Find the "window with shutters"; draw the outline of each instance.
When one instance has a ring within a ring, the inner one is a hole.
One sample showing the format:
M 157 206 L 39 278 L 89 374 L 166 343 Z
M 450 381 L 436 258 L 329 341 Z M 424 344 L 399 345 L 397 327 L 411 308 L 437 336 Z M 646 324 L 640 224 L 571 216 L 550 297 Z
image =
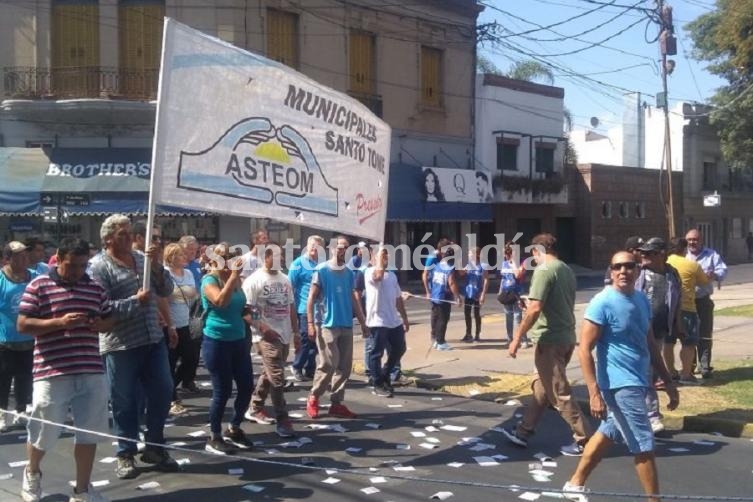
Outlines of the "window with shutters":
M 435 108 L 442 108 L 442 101 L 442 50 L 430 47 L 422 46 L 421 49 L 421 104 L 426 107 Z
M 121 95 L 139 99 L 152 99 L 156 98 L 160 62 L 163 26 L 163 21 L 165 10 L 164 1 L 156 0 L 120 0 L 118 25 L 119 39 L 119 59 L 120 65 L 118 79 L 118 90 Z
M 99 93 L 99 15 L 98 2 L 94 0 L 52 0 L 51 53 L 52 67 L 51 84 L 53 95 L 67 97 L 96 97 Z
M 267 9 L 267 57 L 294 68 L 298 68 L 298 15 L 293 13 L 275 9 Z
M 349 56 L 350 66 L 350 91 L 357 94 L 367 95 L 374 95 L 376 90 L 375 81 L 376 70 L 375 69 L 375 36 L 367 32 L 352 30 L 350 34 L 350 52 Z
M 498 138 L 497 143 L 497 170 L 507 170 L 518 171 L 518 150 L 520 141 L 516 138 Z

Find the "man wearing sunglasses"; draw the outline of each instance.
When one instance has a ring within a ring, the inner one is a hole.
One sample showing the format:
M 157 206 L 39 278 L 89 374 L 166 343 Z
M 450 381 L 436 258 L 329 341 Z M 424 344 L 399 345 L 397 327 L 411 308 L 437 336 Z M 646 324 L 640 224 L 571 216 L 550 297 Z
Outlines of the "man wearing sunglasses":
M 679 395 L 672 382 L 651 329 L 651 305 L 646 295 L 634 288 L 639 265 L 631 253 L 619 252 L 613 256 L 610 264 L 612 284 L 594 297 L 587 307 L 580 338 L 579 355 L 582 371 L 589 393 L 591 415 L 602 420 L 598 430 L 588 442 L 578 467 L 563 489 L 566 499 L 586 501 L 584 483 L 614 442 L 624 442 L 635 457 L 635 465 L 639 480 L 646 495 L 659 493 L 658 476 L 655 463 L 655 443 L 646 408 L 646 397 L 651 384 L 648 377 L 650 365 L 667 382 L 666 389 L 669 399 L 668 409 L 675 409 L 679 403 Z M 595 347 L 597 351 L 597 364 L 592 353 Z M 649 501 L 658 502 L 657 497 L 649 497 Z
M 682 347 L 680 351 L 681 371 L 679 381 L 682 385 L 697 385 L 701 383 L 693 374 L 693 365 L 696 355 L 696 349 L 699 339 L 699 318 L 697 312 L 695 297 L 697 287 L 704 287 L 709 283 L 709 279 L 699 264 L 691 260 L 684 258 L 689 244 L 685 238 L 672 238 L 670 242 L 669 256 L 666 262 L 676 269 L 681 281 L 681 314 L 682 326 L 685 337 L 680 340 Z M 674 347 L 676 338 L 665 339 L 664 352 L 664 359 L 671 372 L 674 370 Z
M 670 265 L 666 263 L 666 242 L 658 237 L 652 237 L 639 247 L 639 251 L 641 258 L 641 269 L 636 280 L 635 289 L 644 293 L 650 301 L 652 313 L 652 328 L 656 343 L 661 347 L 666 342 L 673 343 L 678 338 L 682 340 L 685 336 L 682 327 L 680 313 L 681 283 L 677 271 Z M 649 387 L 647 404 L 652 428 L 655 433 L 664 430 L 664 426 L 661 421 L 658 398 L 655 387 Z M 656 384 L 659 384 L 658 375 L 654 374 Z M 660 386 L 665 385 L 662 381 Z

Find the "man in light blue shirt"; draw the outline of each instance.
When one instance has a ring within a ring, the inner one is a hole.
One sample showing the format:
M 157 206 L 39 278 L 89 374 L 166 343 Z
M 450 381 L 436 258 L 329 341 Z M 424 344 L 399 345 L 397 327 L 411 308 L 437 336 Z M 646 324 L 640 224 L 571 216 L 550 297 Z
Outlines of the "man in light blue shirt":
M 704 379 L 711 378 L 713 369 L 711 365 L 714 306 L 712 299 L 714 280 L 719 286 L 727 275 L 727 267 L 720 255 L 713 249 L 703 246 L 702 236 L 697 229 L 692 229 L 685 234 L 688 245 L 686 258 L 698 262 L 702 269 L 709 278 L 709 283 L 704 286 L 697 286 L 696 291 L 696 308 L 699 319 L 699 339 L 697 351 L 698 366 Z
M 619 252 L 612 257 L 610 268 L 612 284 L 595 296 L 586 309 L 579 345 L 579 357 L 584 379 L 588 389 L 591 415 L 602 420 L 598 430 L 587 443 L 578 467 L 563 489 L 566 499 L 585 501 L 585 481 L 614 442 L 624 442 L 635 458 L 634 462 L 640 483 L 646 495 L 660 493 L 655 460 L 655 442 L 647 414 L 646 397 L 650 383 L 648 376 L 650 364 L 666 382 L 666 390 L 670 399 L 668 409 L 675 409 L 679 403 L 679 396 L 655 342 L 651 327 L 651 305 L 644 292 L 636 291 L 634 284 L 640 267 L 632 253 Z M 598 355 L 596 363 L 592 352 L 595 347 Z M 651 496 L 651 501 L 659 501 Z
M 328 415 L 340 418 L 357 418 L 343 403 L 345 386 L 352 369 L 353 343 L 353 316 L 357 317 L 363 333 L 367 333 L 363 311 L 354 290 L 354 281 L 353 272 L 346 267 L 345 254 L 350 242 L 343 236 L 338 236 L 334 241 L 334 245 L 331 249 L 331 257 L 328 261 L 317 266 L 313 274 L 307 304 L 307 330 L 309 337 L 316 340 L 319 356 L 311 392 L 307 401 L 307 413 L 310 418 L 317 418 L 319 414 L 319 399 L 327 389 L 331 387 L 331 404 Z M 325 311 L 320 334 L 315 330 L 314 308 L 319 298 L 324 305 Z
M 320 249 L 324 254 L 324 239 L 316 234 L 308 237 L 306 249 L 291 264 L 288 276 L 293 287 L 298 318 L 298 325 L 300 333 L 300 349 L 296 354 L 292 365 L 295 381 L 302 381 L 313 378 L 315 369 L 317 350 L 315 338 L 309 337 L 307 311 L 307 303 L 314 270 L 320 262 L 319 257 Z

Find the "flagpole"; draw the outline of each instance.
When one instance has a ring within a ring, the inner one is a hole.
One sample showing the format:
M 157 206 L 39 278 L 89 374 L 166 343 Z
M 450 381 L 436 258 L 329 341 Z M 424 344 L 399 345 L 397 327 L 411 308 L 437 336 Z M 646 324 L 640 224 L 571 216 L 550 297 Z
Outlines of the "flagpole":
M 145 239 L 145 250 L 149 249 L 152 243 L 152 231 L 154 226 L 156 202 L 155 178 L 158 167 L 157 152 L 157 131 L 159 131 L 160 113 L 160 106 L 162 99 L 164 84 L 166 47 L 167 43 L 168 26 L 171 21 L 167 16 L 164 20 L 160 69 L 158 85 L 157 100 L 151 162 L 150 182 Z M 146 291 L 150 290 L 151 267 L 151 259 L 146 259 L 144 263 L 143 280 L 142 288 Z

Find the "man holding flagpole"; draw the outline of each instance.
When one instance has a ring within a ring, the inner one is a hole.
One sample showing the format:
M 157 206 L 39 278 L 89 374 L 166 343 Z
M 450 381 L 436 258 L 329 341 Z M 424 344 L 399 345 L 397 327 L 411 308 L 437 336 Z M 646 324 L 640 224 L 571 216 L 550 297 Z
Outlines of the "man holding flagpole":
M 164 426 L 169 410 L 173 385 L 169 367 L 167 347 L 158 320 L 156 297 L 165 298 L 171 294 L 174 287 L 172 279 L 162 266 L 155 245 L 149 246 L 144 256 L 132 250 L 131 222 L 127 216 L 116 214 L 105 219 L 100 230 L 100 236 L 105 247 L 102 258 L 93 265 L 91 272 L 92 278 L 104 287 L 110 299 L 115 322 L 110 332 L 100 333 L 100 352 L 104 355 L 110 388 L 113 417 L 113 434 L 126 439 L 118 440 L 116 474 L 121 479 L 132 479 L 139 474 L 134 459 L 137 449 L 140 407 L 143 403 L 142 396 L 146 396 L 146 427 L 145 442 L 147 446 L 141 456 L 141 460 L 165 472 L 177 471 L 180 467 L 161 445 L 165 443 Z M 142 274 L 146 259 L 150 260 L 151 271 L 148 290 L 142 289 Z M 168 341 L 173 347 L 177 342 L 177 335 Z

